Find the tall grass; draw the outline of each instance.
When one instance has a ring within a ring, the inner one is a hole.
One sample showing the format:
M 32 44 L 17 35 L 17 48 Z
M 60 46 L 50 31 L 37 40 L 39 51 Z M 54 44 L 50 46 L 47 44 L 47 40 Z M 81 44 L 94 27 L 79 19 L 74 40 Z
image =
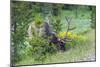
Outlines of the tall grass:
M 58 52 L 55 54 L 51 55 L 47 55 L 47 57 L 45 61 L 43 63 L 38 61 L 39 62 L 34 61 L 34 58 L 30 57 L 27 58 L 23 60 L 18 63 L 17 64 L 17 65 L 22 64 L 40 64 L 55 63 L 59 63 L 68 62 L 72 62 L 87 61 L 94 61 L 90 59 L 87 59 L 88 57 L 92 55 L 95 56 L 95 30 L 92 30 L 88 32 L 83 35 L 86 36 L 88 39 L 84 42 L 80 42 L 82 43 L 78 44 L 78 46 L 74 48 L 72 48 L 64 52 Z M 94 57 L 93 59 L 95 60 Z

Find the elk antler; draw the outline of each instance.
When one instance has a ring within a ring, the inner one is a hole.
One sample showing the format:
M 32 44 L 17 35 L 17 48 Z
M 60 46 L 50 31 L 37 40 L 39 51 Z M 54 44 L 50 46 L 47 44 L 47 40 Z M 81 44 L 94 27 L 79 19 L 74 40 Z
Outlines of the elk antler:
M 71 17 L 70 17 L 65 17 L 66 20 L 68 24 L 67 33 L 69 30 L 70 23 L 72 19 Z
M 68 42 L 73 41 L 67 37 L 67 36 L 69 29 L 70 23 L 72 19 L 71 17 L 65 17 L 66 20 L 68 24 L 67 32 L 65 37 L 64 40 Z

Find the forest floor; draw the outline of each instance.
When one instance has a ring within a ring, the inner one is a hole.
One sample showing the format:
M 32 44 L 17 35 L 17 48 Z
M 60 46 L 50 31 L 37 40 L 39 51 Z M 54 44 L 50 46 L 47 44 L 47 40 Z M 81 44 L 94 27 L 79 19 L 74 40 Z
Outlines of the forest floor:
M 84 34 L 88 39 L 87 41 L 74 48 L 72 48 L 64 52 L 57 52 L 57 53 L 50 56 L 49 54 L 44 62 L 38 61 L 39 62 L 34 61 L 34 59 L 32 57 L 26 58 L 23 60 L 17 63 L 17 65 L 25 65 L 29 64 L 27 65 L 32 64 L 45 64 L 60 63 L 75 62 L 90 61 L 95 61 L 96 60 L 95 57 L 95 45 L 96 47 L 95 43 L 96 45 L 95 40 L 95 35 L 94 37 L 95 33 L 95 30 L 92 30 Z

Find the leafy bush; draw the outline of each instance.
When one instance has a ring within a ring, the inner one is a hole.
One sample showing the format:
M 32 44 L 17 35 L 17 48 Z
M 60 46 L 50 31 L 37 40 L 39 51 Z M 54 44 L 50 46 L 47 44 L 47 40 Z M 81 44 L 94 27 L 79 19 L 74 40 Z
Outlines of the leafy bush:
M 41 27 L 43 22 L 44 22 L 42 17 L 40 13 L 37 14 L 36 12 L 34 19 L 35 20 L 35 24 L 37 27 Z
M 54 32 L 59 33 L 62 29 L 61 17 L 57 16 L 54 16 L 53 18 L 53 22 L 51 23 L 53 27 L 54 30 L 52 31 L 56 31 Z
M 38 61 L 42 61 L 42 63 L 45 59 L 47 54 L 52 54 L 56 52 L 56 49 L 54 45 L 49 45 L 49 39 L 45 39 L 41 37 L 36 36 L 38 37 L 34 36 L 30 41 L 30 45 L 33 47 L 32 52 L 34 60 Z
M 22 60 L 30 55 L 31 56 L 32 56 L 31 51 L 32 53 L 32 48 L 28 42 L 26 41 L 25 41 L 18 43 L 14 43 L 14 46 L 12 43 L 11 47 L 12 45 L 11 49 L 12 49 L 11 53 L 12 51 L 11 58 L 12 56 L 11 61 L 13 64 Z

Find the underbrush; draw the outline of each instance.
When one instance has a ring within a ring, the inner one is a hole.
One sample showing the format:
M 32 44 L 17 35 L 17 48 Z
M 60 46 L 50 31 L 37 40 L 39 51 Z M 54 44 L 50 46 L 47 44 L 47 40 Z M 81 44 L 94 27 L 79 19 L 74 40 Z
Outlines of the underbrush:
M 88 49 L 89 50 L 88 46 L 86 45 L 90 44 L 88 39 L 89 38 L 85 36 L 87 35 L 80 35 L 74 34 L 69 32 L 68 35 L 68 37 L 72 39 L 72 42 L 66 42 L 65 48 L 66 46 L 66 51 L 62 52 L 63 51 L 58 51 L 55 45 L 54 44 L 50 45 L 49 44 L 49 39 L 45 39 L 41 37 L 35 37 L 30 40 L 29 39 L 29 44 L 31 47 L 31 49 L 30 53 L 28 52 L 30 55 L 29 55 L 25 57 L 30 59 L 30 58 L 33 60 L 27 60 L 31 63 L 28 64 L 45 64 L 47 61 L 48 63 L 55 62 L 59 62 L 54 60 L 53 61 L 53 57 L 55 57 L 54 59 L 58 60 L 56 58 L 57 57 L 61 58 L 60 57 L 59 52 L 61 52 L 61 54 L 66 55 L 66 53 L 70 52 L 70 50 L 73 54 L 72 55 L 76 54 L 74 52 L 74 50 L 79 52 L 78 56 L 79 55 L 82 54 L 82 56 L 85 51 L 84 50 L 84 49 L 87 50 Z M 28 62 L 24 59 L 17 64 L 23 64 L 23 63 L 27 64 Z M 82 49 L 83 53 L 80 53 L 80 49 L 81 51 Z M 30 48 L 28 49 L 29 51 L 30 49 Z M 69 61 L 71 59 L 70 57 Z M 64 59 L 63 61 L 65 61 Z M 64 37 L 64 34 L 63 35 Z M 60 38 L 60 35 L 59 36 Z M 64 57 L 65 59 L 65 56 Z M 67 59 L 67 56 L 66 57 Z
M 84 58 L 87 57 L 92 54 L 94 55 L 95 53 L 95 40 L 94 42 L 95 37 L 91 37 L 94 36 L 95 32 L 94 30 L 91 31 L 83 35 L 84 36 L 87 38 L 85 40 L 81 40 L 73 42 L 69 43 L 66 43 L 66 48 L 69 49 L 64 52 L 60 51 L 55 53 L 55 52 L 52 54 L 48 53 L 46 54 L 44 59 L 46 60 L 41 61 L 43 60 L 39 61 L 34 60 L 34 56 L 32 57 L 28 56 L 28 57 L 21 61 L 20 60 L 18 64 L 17 62 L 17 65 L 24 64 L 45 64 L 50 63 L 48 64 L 53 63 L 59 63 L 63 62 L 61 63 L 66 62 L 72 62 L 83 61 Z M 87 61 L 92 61 L 90 60 L 84 60 Z M 74 47 L 71 46 L 74 45 Z M 74 43 L 76 42 L 77 44 Z

